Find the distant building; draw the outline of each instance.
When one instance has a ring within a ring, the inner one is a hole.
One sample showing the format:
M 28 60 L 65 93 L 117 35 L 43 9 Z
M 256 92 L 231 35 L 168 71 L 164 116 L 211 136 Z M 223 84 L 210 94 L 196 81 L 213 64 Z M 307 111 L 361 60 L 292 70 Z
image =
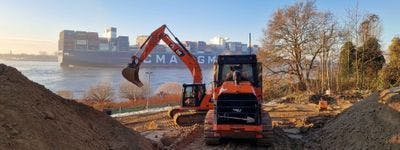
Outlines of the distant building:
M 253 54 L 257 52 L 260 48 L 258 45 L 253 45 L 251 49 L 253 51 L 250 53 L 254 53 Z
M 248 46 L 247 44 L 242 44 L 242 50 L 241 48 L 242 53 L 245 53 L 249 51 Z
M 147 35 L 140 35 L 136 37 L 136 43 L 139 47 L 146 41 L 149 36 Z
M 242 49 L 242 43 L 240 42 L 226 42 L 227 49 L 234 52 L 239 51 L 243 50 Z
M 229 38 L 217 36 L 214 37 L 209 40 L 209 43 L 215 45 L 224 46 L 226 41 L 230 40 L 229 39 Z
M 117 29 L 114 27 L 110 27 L 106 29 L 104 34 L 104 38 L 105 37 L 109 39 L 113 38 L 117 38 Z

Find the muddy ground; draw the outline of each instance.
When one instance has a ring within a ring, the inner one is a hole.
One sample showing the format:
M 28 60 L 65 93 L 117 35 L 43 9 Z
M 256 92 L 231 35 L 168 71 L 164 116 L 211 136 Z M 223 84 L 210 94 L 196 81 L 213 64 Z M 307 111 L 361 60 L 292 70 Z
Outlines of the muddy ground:
M 263 105 L 263 109 L 269 112 L 273 120 L 274 134 L 274 140 L 269 147 L 262 147 L 258 146 L 251 140 L 224 140 L 221 145 L 213 146 L 207 146 L 203 140 L 203 126 L 199 125 L 188 127 L 181 127 L 174 125 L 173 120 L 168 117 L 166 111 L 149 114 L 134 115 L 125 117 L 115 118 L 129 128 L 138 131 L 144 136 L 152 141 L 154 145 L 158 145 L 158 149 L 264 149 L 400 149 L 400 87 L 398 87 L 374 93 L 364 99 L 352 101 L 338 99 L 335 103 L 329 105 L 328 110 L 320 111 L 316 104 L 300 104 L 273 102 Z
M 324 111 L 319 111 L 316 104 L 296 104 L 279 101 L 273 101 L 263 105 L 263 109 L 269 112 L 273 122 L 273 128 L 274 140 L 269 147 L 259 147 L 251 140 L 224 140 L 219 146 L 207 146 L 203 141 L 203 125 L 197 125 L 189 127 L 180 127 L 174 124 L 165 111 L 134 115 L 123 117 L 112 118 L 88 106 L 57 96 L 43 86 L 29 80 L 14 68 L 0 64 L 0 149 L 154 149 L 283 149 L 400 149 L 400 87 L 385 90 L 381 92 L 376 92 L 362 100 L 351 101 L 338 99 Z
M 128 127 L 139 132 L 147 138 L 152 140 L 161 149 L 266 149 L 294 149 L 303 147 L 301 140 L 308 132 L 322 126 L 328 120 L 349 106 L 343 106 L 338 109 L 331 108 L 327 111 L 318 111 L 317 105 L 313 104 L 267 104 L 262 107 L 269 112 L 273 120 L 275 139 L 271 146 L 265 147 L 255 146 L 254 142 L 250 140 L 224 140 L 219 146 L 207 146 L 203 141 L 203 125 L 198 125 L 191 127 L 180 127 L 174 124 L 172 119 L 169 118 L 166 111 L 148 114 L 135 115 L 117 118 L 116 119 Z

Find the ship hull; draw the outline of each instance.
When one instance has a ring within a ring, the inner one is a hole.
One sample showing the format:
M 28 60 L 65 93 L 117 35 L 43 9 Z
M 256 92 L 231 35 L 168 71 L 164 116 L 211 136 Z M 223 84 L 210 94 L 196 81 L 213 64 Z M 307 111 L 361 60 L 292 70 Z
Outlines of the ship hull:
M 108 51 L 63 51 L 59 53 L 59 62 L 61 66 L 84 66 L 107 67 L 114 67 L 125 66 L 131 62 L 131 56 L 135 53 L 131 51 L 118 51 L 114 52 Z M 183 67 L 185 66 L 181 60 L 177 56 L 172 53 L 155 53 L 149 55 L 147 59 L 143 63 L 142 67 Z M 216 54 L 194 54 L 197 58 L 198 63 L 203 67 L 208 67 L 212 65 L 216 58 Z

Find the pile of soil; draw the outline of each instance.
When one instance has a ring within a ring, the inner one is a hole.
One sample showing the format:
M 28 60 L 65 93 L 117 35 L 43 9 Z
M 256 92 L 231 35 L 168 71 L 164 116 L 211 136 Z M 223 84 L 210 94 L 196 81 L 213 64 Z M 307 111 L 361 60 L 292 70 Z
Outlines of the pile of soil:
M 379 102 L 381 98 L 378 93 L 374 93 L 363 101 L 357 103 L 343 112 L 334 119 L 329 121 L 324 127 L 306 137 L 306 148 L 315 149 L 400 149 L 400 112 L 392 108 L 385 104 Z
M 14 68 L 1 64 L 0 66 L 0 149 L 97 149 L 153 149 L 152 144 L 136 132 L 129 129 L 110 117 L 90 107 L 71 100 L 64 99 L 48 90 L 43 86 L 31 81 Z

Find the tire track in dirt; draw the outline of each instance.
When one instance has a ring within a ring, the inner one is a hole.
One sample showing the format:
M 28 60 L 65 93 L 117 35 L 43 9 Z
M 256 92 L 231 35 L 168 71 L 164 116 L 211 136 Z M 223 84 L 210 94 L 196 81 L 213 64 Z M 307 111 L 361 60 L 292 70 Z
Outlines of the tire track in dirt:
M 214 146 L 209 146 L 204 143 L 203 130 L 203 125 L 197 125 L 190 127 L 181 127 L 175 124 L 173 120 L 168 116 L 166 111 L 154 113 L 135 115 L 117 118 L 120 121 L 128 127 L 140 132 L 141 134 L 157 143 L 160 149 L 195 149 L 204 150 L 209 149 L 213 150 L 234 149 L 242 150 L 271 149 L 297 149 L 302 147 L 301 142 L 297 139 L 290 138 L 283 130 L 282 128 L 291 127 L 293 128 L 298 122 L 300 119 L 301 124 L 305 117 L 316 116 L 323 114 L 335 114 L 335 111 L 322 112 L 318 112 L 315 105 L 291 105 L 284 104 L 278 105 L 265 106 L 264 109 L 270 112 L 272 118 L 275 123 L 274 133 L 275 141 L 268 147 L 256 146 L 255 140 L 229 140 L 223 139 L 220 145 Z

